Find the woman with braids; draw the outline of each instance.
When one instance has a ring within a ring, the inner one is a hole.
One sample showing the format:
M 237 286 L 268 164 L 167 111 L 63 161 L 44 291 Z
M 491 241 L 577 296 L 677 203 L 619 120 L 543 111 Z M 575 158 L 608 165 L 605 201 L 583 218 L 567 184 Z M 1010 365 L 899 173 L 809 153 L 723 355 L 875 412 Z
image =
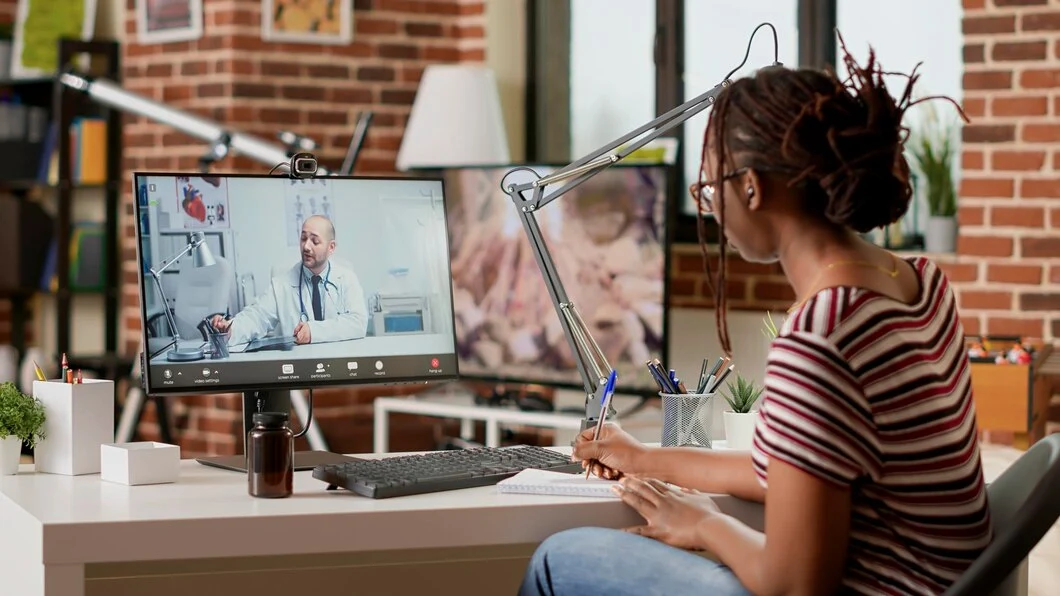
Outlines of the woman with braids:
M 847 81 L 827 72 L 770 67 L 734 82 L 719 95 L 705 133 L 701 179 L 692 189 L 703 210 L 713 211 L 721 228 L 721 262 L 715 288 L 721 346 L 730 354 L 725 324 L 724 257 L 728 242 L 749 262 L 779 262 L 798 297 L 770 350 L 759 419 L 750 452 L 645 447 L 611 424 L 595 442 L 587 430 L 575 442 L 574 457 L 603 477 L 620 479 L 619 496 L 644 518 L 644 524 L 624 530 L 579 527 L 545 539 L 531 560 L 520 594 L 859 594 L 935 594 L 943 592 L 985 548 L 992 536 L 962 331 L 952 292 L 938 266 L 923 258 L 902 259 L 861 239 L 859 234 L 897 221 L 907 209 L 912 194 L 902 147 L 906 132 L 901 120 L 910 102 L 915 72 L 898 102 L 889 93 L 872 52 L 863 68 L 844 49 Z M 721 512 L 706 493 L 726 494 L 766 504 L 763 533 Z

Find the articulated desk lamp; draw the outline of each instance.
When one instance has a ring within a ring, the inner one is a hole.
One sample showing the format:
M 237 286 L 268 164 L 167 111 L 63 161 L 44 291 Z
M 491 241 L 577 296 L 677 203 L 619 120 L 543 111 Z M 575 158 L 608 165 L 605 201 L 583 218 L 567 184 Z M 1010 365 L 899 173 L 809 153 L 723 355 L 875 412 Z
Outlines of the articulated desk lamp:
M 180 252 L 158 269 L 151 268 L 149 272 L 155 282 L 162 302 L 162 306 L 169 326 L 173 333 L 173 349 L 168 352 L 167 360 L 174 362 L 188 362 L 202 360 L 205 356 L 202 346 L 197 347 L 181 348 L 180 343 L 181 339 L 174 316 L 169 306 L 162 284 L 161 275 L 164 271 L 190 252 L 193 256 L 193 266 L 197 268 L 215 265 L 216 261 L 202 232 L 192 232 L 188 243 Z
M 722 82 L 710 90 L 584 157 L 543 178 L 527 166 L 511 169 L 502 179 L 501 188 L 514 202 L 561 323 L 562 329 L 574 356 L 586 395 L 582 430 L 594 427 L 600 415 L 608 378 L 613 371 L 605 355 L 590 333 L 575 305 L 567 295 L 536 219 L 536 212 L 580 184 L 691 118 L 713 104 L 721 91 L 731 83 L 730 77 L 746 63 L 755 34 L 764 26 L 772 30 L 774 46 L 774 66 L 780 65 L 776 30 L 771 23 L 761 23 L 751 34 L 743 61 L 723 78 Z M 546 195 L 545 189 L 555 182 L 569 181 Z M 614 414 L 609 404 L 608 416 Z

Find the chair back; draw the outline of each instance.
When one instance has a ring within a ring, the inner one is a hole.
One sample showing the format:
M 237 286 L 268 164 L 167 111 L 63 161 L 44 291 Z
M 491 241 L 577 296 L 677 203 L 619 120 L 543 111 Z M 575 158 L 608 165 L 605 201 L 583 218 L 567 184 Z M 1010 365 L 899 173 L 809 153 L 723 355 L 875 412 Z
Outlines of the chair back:
M 1060 434 L 1054 433 L 1037 442 L 987 487 L 988 497 L 994 532 L 994 540 L 959 579 L 945 592 L 945 596 L 987 595 L 992 596 L 1022 596 L 1027 594 L 1027 559 L 1031 551 L 1060 517 Z

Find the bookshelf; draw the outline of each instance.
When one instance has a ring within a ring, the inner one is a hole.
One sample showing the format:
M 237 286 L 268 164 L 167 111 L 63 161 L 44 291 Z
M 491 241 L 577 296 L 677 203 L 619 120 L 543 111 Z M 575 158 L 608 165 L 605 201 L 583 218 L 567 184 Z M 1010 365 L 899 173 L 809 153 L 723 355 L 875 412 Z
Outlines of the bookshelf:
M 37 334 L 33 343 L 45 349 L 45 356 L 55 363 L 65 352 L 72 367 L 92 371 L 104 378 L 117 379 L 128 376 L 133 361 L 119 356 L 120 267 L 119 252 L 119 227 L 122 168 L 121 113 L 93 102 L 89 97 L 61 84 L 56 76 L 41 79 L 2 81 L 0 88 L 9 89 L 26 104 L 46 108 L 50 138 L 23 141 L 21 145 L 0 140 L 0 156 L 22 159 L 16 167 L 0 169 L 0 192 L 18 201 L 16 212 L 46 211 L 51 228 L 38 234 L 21 234 L 17 251 L 24 256 L 17 275 L 7 275 L 8 282 L 0 287 L 0 300 L 10 301 L 11 343 L 23 357 L 28 346 L 25 331 L 32 317 Z M 120 47 L 117 42 L 102 40 L 87 41 L 64 39 L 59 41 L 58 62 L 90 75 L 121 82 Z M 83 182 L 77 173 L 84 165 L 74 145 L 73 135 L 83 134 L 82 117 L 101 124 L 92 133 L 105 139 L 105 165 L 102 178 Z M 76 259 L 74 241 L 84 237 L 82 222 L 88 222 L 97 232 L 92 240 L 98 248 L 99 259 L 86 267 Z M 47 236 L 51 261 L 41 263 L 40 236 Z M 95 279 L 87 285 L 72 278 L 72 272 Z M 53 153 L 56 157 L 54 177 L 50 173 Z

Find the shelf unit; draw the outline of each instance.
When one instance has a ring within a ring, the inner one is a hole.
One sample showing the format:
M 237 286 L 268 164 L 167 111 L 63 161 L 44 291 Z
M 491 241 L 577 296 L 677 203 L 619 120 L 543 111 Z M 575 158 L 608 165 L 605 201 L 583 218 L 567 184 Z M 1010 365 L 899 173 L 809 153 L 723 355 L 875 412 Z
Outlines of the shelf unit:
M 42 182 L 33 176 L 0 180 L 0 190 L 26 201 L 35 193 L 43 195 L 51 193 L 54 222 L 54 237 L 57 244 L 55 289 L 52 293 L 37 286 L 0 290 L 0 299 L 11 302 L 11 341 L 22 359 L 26 349 L 25 329 L 30 316 L 30 303 L 48 297 L 54 300 L 54 313 L 36 311 L 33 316 L 46 318 L 52 316 L 55 322 L 54 353 L 45 355 L 55 362 L 66 352 L 71 367 L 89 370 L 104 378 L 116 379 L 130 375 L 132 360 L 119 355 L 118 342 L 121 274 L 119 255 L 119 227 L 122 168 L 122 143 L 121 114 L 116 110 L 95 103 L 86 95 L 61 84 L 57 77 L 0 82 L 0 87 L 11 89 L 21 95 L 38 96 L 44 94 L 45 105 L 50 108 L 49 122 L 56 125 L 55 151 L 58 155 L 57 183 Z M 89 199 L 75 195 L 88 188 L 102 192 L 103 236 L 103 285 L 101 290 L 82 290 L 70 287 L 71 241 L 76 201 Z M 78 116 L 93 116 L 105 119 L 107 151 L 106 175 L 103 184 L 77 184 L 73 179 L 74 169 L 70 127 Z M 58 56 L 60 65 L 82 65 L 79 56 L 85 56 L 86 74 L 121 82 L 120 45 L 115 41 L 63 39 L 59 41 Z M 72 335 L 76 327 L 74 316 L 75 297 L 82 294 L 102 296 L 102 349 L 87 353 L 73 352 Z

